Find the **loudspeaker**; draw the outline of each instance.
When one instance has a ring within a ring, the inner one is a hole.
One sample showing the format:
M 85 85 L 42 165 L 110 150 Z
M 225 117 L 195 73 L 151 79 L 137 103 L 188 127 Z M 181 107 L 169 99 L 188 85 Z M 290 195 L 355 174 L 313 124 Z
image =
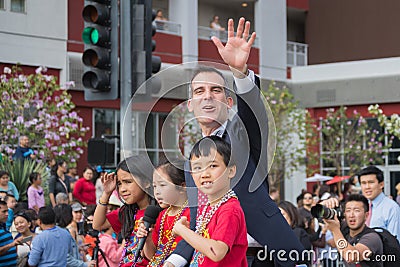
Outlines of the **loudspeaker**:
M 114 151 L 115 149 L 115 145 L 114 141 L 110 142 L 104 139 L 98 138 L 93 138 L 88 141 L 88 155 L 87 160 L 90 165 L 99 165 L 103 166 L 110 165 L 114 165 L 115 163 L 115 155 Z

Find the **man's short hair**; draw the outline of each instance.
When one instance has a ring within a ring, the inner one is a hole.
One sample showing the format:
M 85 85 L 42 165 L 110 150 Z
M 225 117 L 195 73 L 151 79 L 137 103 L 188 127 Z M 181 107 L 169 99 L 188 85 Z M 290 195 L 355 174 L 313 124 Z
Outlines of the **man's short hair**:
M 379 183 L 384 181 L 384 178 L 383 173 L 380 169 L 375 166 L 369 166 L 361 170 L 358 174 L 359 180 L 361 176 L 369 175 L 374 174 L 375 174 L 377 179 Z
M 215 73 L 221 77 L 223 79 L 224 83 L 222 86 L 223 86 L 226 97 L 230 97 L 231 95 L 228 85 L 228 81 L 227 80 L 221 72 L 215 68 L 206 66 L 200 66 L 195 69 L 194 69 L 192 77 L 190 81 L 190 97 L 192 97 L 193 93 L 193 86 L 192 88 L 193 81 L 197 75 L 198 75 L 201 73 Z
M 347 203 L 351 201 L 362 202 L 364 207 L 365 212 L 368 212 L 369 210 L 369 203 L 367 198 L 361 194 L 350 194 L 347 199 L 345 205 L 346 208 Z
M 0 205 L 7 206 L 7 204 L 4 200 L 0 200 Z
M 60 204 L 65 202 L 66 200 L 68 203 L 68 195 L 62 192 L 58 192 L 60 193 L 57 193 L 56 198 L 56 204 Z
M 234 165 L 234 164 L 231 159 L 231 148 L 229 144 L 220 137 L 216 136 L 206 136 L 199 140 L 193 147 L 191 151 L 189 159 L 192 160 L 193 156 L 198 158 L 202 156 L 208 157 L 210 154 L 211 149 L 215 149 L 217 153 L 221 155 L 226 166 L 230 166 Z
M 26 135 L 22 135 L 19 137 L 19 141 L 22 141 L 22 139 L 27 138 L 29 139 L 30 138 Z
M 55 213 L 52 207 L 50 206 L 44 206 L 39 209 L 38 218 L 40 219 L 41 223 L 48 225 L 55 224 Z

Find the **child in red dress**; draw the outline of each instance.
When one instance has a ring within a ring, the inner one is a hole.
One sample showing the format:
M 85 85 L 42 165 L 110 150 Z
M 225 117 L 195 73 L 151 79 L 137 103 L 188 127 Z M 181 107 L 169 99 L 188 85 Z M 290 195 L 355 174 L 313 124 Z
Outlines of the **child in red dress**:
M 152 233 L 151 238 L 147 238 L 144 249 L 144 255 L 151 260 L 148 266 L 162 266 L 165 260 L 172 252 L 175 248 L 177 244 L 182 238 L 172 234 L 172 229 L 176 222 L 183 216 L 190 217 L 190 211 L 187 205 L 187 198 L 185 186 L 184 167 L 184 162 L 176 160 L 176 161 L 161 163 L 155 170 L 153 174 L 153 186 L 155 197 L 160 206 L 165 209 L 160 214 L 153 229 L 149 229 Z M 143 222 L 139 228 L 137 235 L 140 238 L 148 235 Z
M 196 220 L 196 232 L 190 230 L 188 221 L 185 216 L 174 225 L 173 234 L 180 236 L 194 248 L 195 250 L 190 266 L 230 266 L 247 267 L 246 252 L 248 244 L 246 226 L 244 214 L 239 202 L 235 194 L 230 188 L 230 180 L 236 175 L 236 166 L 230 161 L 231 153 L 230 145 L 221 138 L 217 136 L 209 136 L 203 138 L 195 144 L 190 155 L 190 160 L 191 172 L 197 187 L 201 191 L 207 195 L 208 199 L 208 203 L 203 207 L 199 207 L 199 214 Z

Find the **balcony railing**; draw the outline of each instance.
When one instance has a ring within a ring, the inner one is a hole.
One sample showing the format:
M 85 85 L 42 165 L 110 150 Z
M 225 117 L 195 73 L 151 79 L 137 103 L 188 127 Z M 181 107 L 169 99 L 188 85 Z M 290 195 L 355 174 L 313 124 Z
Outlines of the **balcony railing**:
M 181 35 L 181 26 L 179 23 L 171 22 L 172 21 L 155 20 L 154 22 L 156 26 L 157 31 L 160 32 L 169 33 L 167 34 Z
M 216 30 L 208 27 L 200 26 L 198 28 L 198 33 L 199 39 L 205 40 L 209 40 L 212 36 L 215 36 L 219 38 L 222 42 L 226 42 L 228 38 L 227 31 L 223 30 L 225 31 Z M 258 44 L 258 40 L 257 37 L 254 43 L 254 47 L 259 47 Z
M 309 63 L 307 61 L 308 45 L 306 44 L 287 41 L 287 65 L 291 67 L 298 66 L 305 66 Z M 206 40 L 210 40 L 211 36 L 217 36 L 222 42 L 226 42 L 228 37 L 227 35 L 227 31 L 216 30 L 208 27 L 200 26 L 198 28 L 198 35 L 199 39 Z M 177 35 L 181 35 L 181 24 L 169 21 L 160 21 L 156 20 L 155 23 L 157 31 Z M 257 37 L 253 46 L 259 48 L 259 41 Z

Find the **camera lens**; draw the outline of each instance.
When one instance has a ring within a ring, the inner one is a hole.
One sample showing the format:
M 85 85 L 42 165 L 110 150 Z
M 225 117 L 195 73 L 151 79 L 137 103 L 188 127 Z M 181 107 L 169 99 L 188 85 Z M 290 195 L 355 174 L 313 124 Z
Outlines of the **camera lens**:
M 338 211 L 334 209 L 331 209 L 319 204 L 316 204 L 315 206 L 311 208 L 311 213 L 313 217 L 317 218 L 330 219 L 334 219 L 334 218 L 337 213 L 339 218 L 340 217 Z

